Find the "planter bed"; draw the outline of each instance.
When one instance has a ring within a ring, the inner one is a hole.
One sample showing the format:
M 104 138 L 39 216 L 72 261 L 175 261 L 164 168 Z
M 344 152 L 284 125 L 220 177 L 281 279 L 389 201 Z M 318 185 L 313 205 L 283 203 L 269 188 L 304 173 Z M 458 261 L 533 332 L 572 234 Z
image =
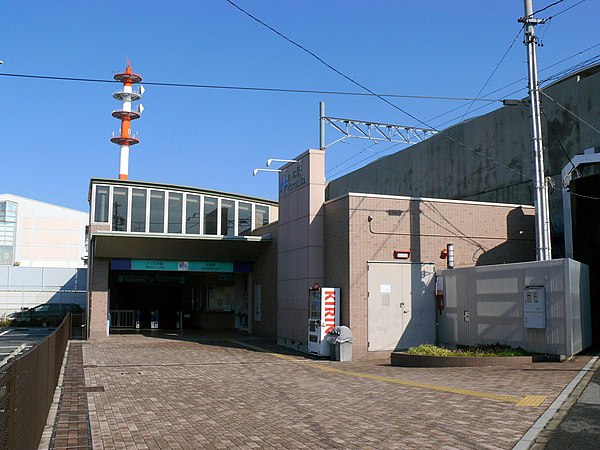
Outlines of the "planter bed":
M 533 360 L 532 356 L 475 356 L 471 357 L 463 356 L 440 356 L 418 355 L 409 354 L 402 352 L 391 352 L 391 365 L 402 367 L 474 367 L 497 366 L 519 366 L 527 364 L 531 364 Z

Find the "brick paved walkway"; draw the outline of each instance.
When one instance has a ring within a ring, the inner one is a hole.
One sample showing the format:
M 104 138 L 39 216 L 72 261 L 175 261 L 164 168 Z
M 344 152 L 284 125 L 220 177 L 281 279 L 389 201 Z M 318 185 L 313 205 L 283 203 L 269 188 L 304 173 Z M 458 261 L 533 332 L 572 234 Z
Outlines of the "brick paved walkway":
M 91 438 L 88 413 L 88 408 L 84 375 L 82 346 L 81 342 L 71 342 L 69 346 L 63 376 L 62 389 L 53 431 L 50 444 L 50 448 L 57 450 L 68 449 L 88 449 L 91 445 Z
M 285 358 L 252 349 L 224 339 L 198 335 L 182 341 L 173 336 L 120 335 L 103 340 L 82 342 L 86 392 L 93 449 L 192 449 L 245 448 L 294 449 L 309 448 L 406 449 L 410 448 L 461 449 L 511 449 L 589 359 L 582 357 L 566 363 L 542 363 L 516 368 L 464 368 L 422 369 L 391 367 L 388 360 L 351 362 L 318 361 L 294 354 Z M 515 397 L 540 395 L 548 396 L 540 407 L 517 407 L 514 403 L 491 399 L 495 395 Z M 453 389 L 483 393 L 482 397 L 407 385 L 399 381 L 435 385 Z M 260 340 L 246 337 L 244 343 L 264 347 Z

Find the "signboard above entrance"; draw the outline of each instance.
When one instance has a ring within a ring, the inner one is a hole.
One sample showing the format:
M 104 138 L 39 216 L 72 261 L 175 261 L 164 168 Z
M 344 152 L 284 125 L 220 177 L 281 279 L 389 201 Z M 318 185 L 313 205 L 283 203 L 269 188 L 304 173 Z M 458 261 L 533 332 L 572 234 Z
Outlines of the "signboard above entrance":
M 252 272 L 252 265 L 248 263 L 221 262 L 209 261 L 185 261 L 163 260 L 120 259 L 111 259 L 111 270 L 118 270 L 156 271 L 191 272 L 231 273 L 242 272 Z

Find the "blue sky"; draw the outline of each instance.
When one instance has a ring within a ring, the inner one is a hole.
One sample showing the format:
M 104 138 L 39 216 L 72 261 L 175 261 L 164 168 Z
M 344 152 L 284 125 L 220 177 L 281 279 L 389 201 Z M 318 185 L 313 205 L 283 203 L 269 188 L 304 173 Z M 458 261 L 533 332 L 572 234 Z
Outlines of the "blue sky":
M 34 1 L 2 3 L 3 24 L 0 28 L 0 73 L 105 79 L 124 69 L 129 57 L 134 71 L 150 82 L 361 92 L 356 86 L 222 0 L 124 2 L 120 1 Z M 523 0 L 345 1 L 234 0 L 241 7 L 316 54 L 342 72 L 378 93 L 431 96 L 475 97 L 516 38 L 521 26 L 516 20 L 523 15 Z M 419 126 L 415 120 L 374 97 L 280 93 L 146 86 L 143 117 L 131 125 L 142 142 L 131 150 L 129 179 L 187 185 L 276 199 L 277 175 L 268 172 L 252 177 L 252 169 L 265 166 L 267 158 L 292 158 L 308 148 L 318 148 L 318 101 L 325 101 L 328 116 Z M 111 97 L 118 84 L 53 81 L 0 76 L 0 118 L 1 160 L 0 193 L 10 193 L 85 211 L 90 177 L 117 178 L 119 148 L 108 140 L 120 128 L 110 113 L 121 106 Z M 578 53 L 600 43 L 600 0 L 566 0 L 537 15 L 543 19 L 575 6 L 535 29 L 545 45 L 537 49 L 540 69 L 577 55 L 540 73 L 541 79 L 600 54 L 600 46 Z M 368 141 L 347 141 L 327 148 L 327 176 L 331 179 L 379 157 L 402 148 L 380 143 L 367 150 Z M 397 98 L 389 100 L 422 121 L 442 129 L 458 121 L 466 108 L 435 118 L 469 102 Z M 481 94 L 492 92 L 526 76 L 526 55 L 521 34 Z M 526 97 L 525 79 L 486 98 Z M 478 115 L 501 106 L 497 102 L 467 115 Z M 533 0 L 536 11 L 555 1 Z M 327 142 L 340 137 L 328 127 Z M 486 103 L 475 102 L 473 110 Z

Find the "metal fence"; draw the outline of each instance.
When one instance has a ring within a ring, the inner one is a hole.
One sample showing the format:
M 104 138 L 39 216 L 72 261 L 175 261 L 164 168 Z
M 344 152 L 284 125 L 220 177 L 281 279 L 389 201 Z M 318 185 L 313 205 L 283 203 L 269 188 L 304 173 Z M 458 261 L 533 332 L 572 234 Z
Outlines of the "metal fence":
M 69 313 L 58 328 L 50 335 L 25 354 L 11 361 L 0 369 L 0 449 L 34 449 L 38 448 L 58 381 L 62 363 L 67 343 L 72 334 L 81 333 L 81 328 L 82 319 L 73 317 Z M 77 322 L 78 326 L 72 327 Z

